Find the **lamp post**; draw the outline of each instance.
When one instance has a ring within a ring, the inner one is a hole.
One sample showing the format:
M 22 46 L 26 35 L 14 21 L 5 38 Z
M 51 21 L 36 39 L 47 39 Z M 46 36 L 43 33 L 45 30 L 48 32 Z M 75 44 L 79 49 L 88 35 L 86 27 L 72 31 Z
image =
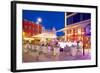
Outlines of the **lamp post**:
M 38 17 L 36 23 L 37 24 L 40 24 L 42 22 L 42 18 Z M 38 34 L 39 32 L 39 25 L 38 26 Z
M 82 30 L 84 30 L 83 39 L 83 55 L 85 55 L 85 48 L 84 50 L 85 46 L 84 47 L 85 42 L 84 44 L 85 38 L 84 39 L 85 35 L 85 28 Z

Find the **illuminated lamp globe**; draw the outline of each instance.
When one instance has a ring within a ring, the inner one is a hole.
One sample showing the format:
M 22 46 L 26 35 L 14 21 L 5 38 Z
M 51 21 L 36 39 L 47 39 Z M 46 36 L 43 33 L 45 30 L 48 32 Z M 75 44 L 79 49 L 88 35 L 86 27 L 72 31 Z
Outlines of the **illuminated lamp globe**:
M 38 17 L 40 18 L 37 18 L 37 20 L 40 24 L 42 22 L 42 18 Z

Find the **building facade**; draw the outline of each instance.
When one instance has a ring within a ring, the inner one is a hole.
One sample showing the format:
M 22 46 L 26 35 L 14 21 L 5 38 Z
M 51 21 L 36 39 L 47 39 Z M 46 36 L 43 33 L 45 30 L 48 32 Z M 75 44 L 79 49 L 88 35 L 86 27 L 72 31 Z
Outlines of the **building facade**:
M 30 37 L 41 33 L 42 31 L 42 26 L 39 24 L 37 24 L 33 22 L 27 20 L 23 20 L 23 31 L 25 35 L 25 37 Z
M 90 48 L 91 44 L 91 30 L 90 26 L 91 28 L 90 20 L 85 20 L 87 21 L 78 22 L 77 24 L 69 25 L 68 25 L 64 31 L 66 32 L 65 37 L 66 37 L 66 41 L 82 41 L 84 46 L 84 48 Z

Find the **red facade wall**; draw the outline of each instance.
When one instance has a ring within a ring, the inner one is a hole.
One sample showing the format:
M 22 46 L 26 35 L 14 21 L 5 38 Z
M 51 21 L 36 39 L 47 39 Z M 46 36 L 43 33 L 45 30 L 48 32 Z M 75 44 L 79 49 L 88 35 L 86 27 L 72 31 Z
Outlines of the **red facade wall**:
M 23 30 L 26 34 L 26 36 L 31 36 L 39 34 L 42 32 L 42 26 L 40 24 L 36 24 L 33 22 L 26 20 L 24 20 L 23 23 Z

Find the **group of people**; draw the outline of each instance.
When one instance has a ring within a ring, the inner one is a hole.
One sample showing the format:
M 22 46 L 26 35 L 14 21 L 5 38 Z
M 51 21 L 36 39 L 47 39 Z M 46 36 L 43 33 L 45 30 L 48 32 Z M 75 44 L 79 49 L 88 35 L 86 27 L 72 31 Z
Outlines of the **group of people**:
M 65 42 L 61 41 L 63 42 L 59 41 L 61 42 L 56 41 L 56 42 L 52 44 L 44 42 L 46 43 L 43 43 L 43 42 L 37 45 L 38 44 L 33 44 L 28 42 L 23 45 L 24 54 L 25 53 L 29 53 L 29 52 L 34 55 L 36 52 L 36 56 L 38 54 L 39 55 L 44 54 L 45 56 L 50 55 L 54 56 L 58 56 L 62 53 L 64 52 L 65 54 L 75 56 L 77 54 L 78 55 L 82 53 L 82 51 L 81 51 L 83 48 L 83 43 L 81 41 L 73 42 Z
M 43 44 L 39 45 L 27 43 L 23 45 L 23 49 L 24 53 L 29 53 L 30 52 L 34 54 L 34 53 L 38 52 L 38 54 L 42 54 L 49 55 L 51 54 L 55 56 L 55 55 L 59 55 L 60 53 L 60 48 L 59 47 L 61 46 L 57 45 L 53 45 Z

